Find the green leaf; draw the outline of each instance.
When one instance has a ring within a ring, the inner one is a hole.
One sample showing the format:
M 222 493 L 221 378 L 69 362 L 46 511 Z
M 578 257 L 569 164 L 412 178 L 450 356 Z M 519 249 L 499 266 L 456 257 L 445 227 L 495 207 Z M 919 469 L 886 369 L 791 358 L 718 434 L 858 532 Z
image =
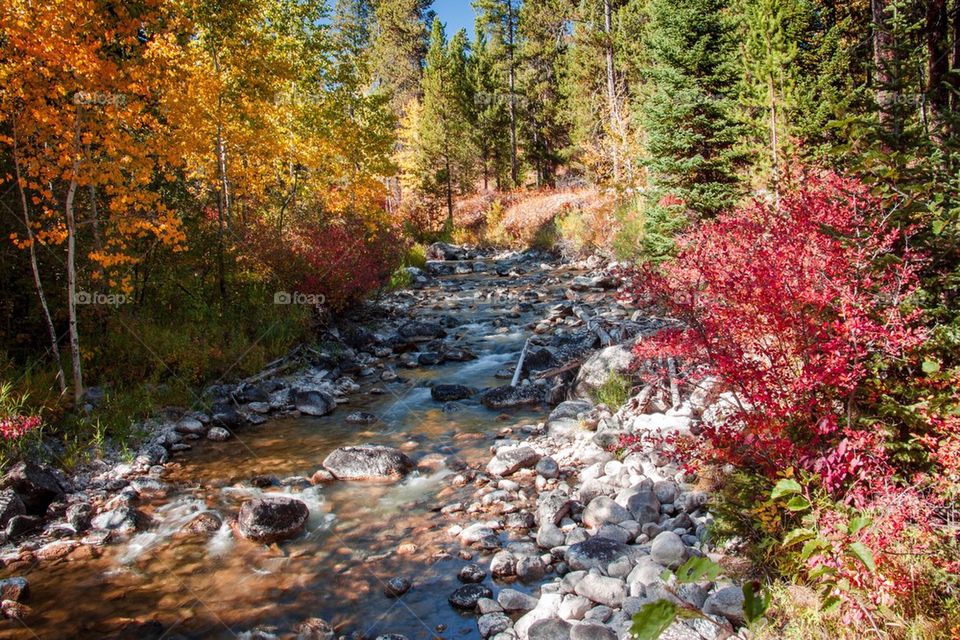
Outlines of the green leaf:
M 836 571 L 834 568 L 827 565 L 819 565 L 808 573 L 808 578 L 811 580 L 816 580 L 826 575 L 833 575 Z
M 789 500 L 786 505 L 787 509 L 794 511 L 802 511 L 810 508 L 810 503 L 805 497 L 801 496 L 795 496 Z
M 928 374 L 932 374 L 936 373 L 940 371 L 940 363 L 936 361 L 932 360 L 925 360 L 922 364 L 922 369 L 924 373 Z
M 665 600 L 661 600 L 644 605 L 633 617 L 630 631 L 635 640 L 657 640 L 660 636 L 676 619 L 677 607 L 675 603 Z
M 788 495 L 792 495 L 800 493 L 802 489 L 799 483 L 791 479 L 781 479 L 775 486 L 771 493 L 771 499 L 777 499 Z
M 669 581 L 674 574 L 668 569 L 666 569 L 660 573 L 660 579 L 664 582 L 669 582 Z
M 840 598 L 836 596 L 829 596 L 822 601 L 821 608 L 821 612 L 828 614 L 834 612 L 838 607 L 840 603 Z
M 676 571 L 677 580 L 682 583 L 696 582 L 702 579 L 713 580 L 722 572 L 722 568 L 716 563 L 705 557 L 692 557 Z
M 868 526 L 872 523 L 872 518 L 867 516 L 863 516 L 859 517 L 856 517 L 850 520 L 848 524 L 848 533 L 851 535 L 855 535 L 864 528 Z
M 829 543 L 821 538 L 816 538 L 805 543 L 801 551 L 801 559 L 805 560 L 809 559 L 812 555 L 818 551 L 829 547 Z
M 761 587 L 760 583 L 756 581 L 751 581 L 744 584 L 742 588 L 744 596 L 744 614 L 747 622 L 751 623 L 762 617 L 769 607 L 770 599 L 770 593 Z
M 847 547 L 847 553 L 860 561 L 866 568 L 872 572 L 876 571 L 875 561 L 871 550 L 861 542 L 854 542 Z
M 786 534 L 782 542 L 782 547 L 787 547 L 802 541 L 808 540 L 816 535 L 815 531 L 805 528 L 795 528 Z

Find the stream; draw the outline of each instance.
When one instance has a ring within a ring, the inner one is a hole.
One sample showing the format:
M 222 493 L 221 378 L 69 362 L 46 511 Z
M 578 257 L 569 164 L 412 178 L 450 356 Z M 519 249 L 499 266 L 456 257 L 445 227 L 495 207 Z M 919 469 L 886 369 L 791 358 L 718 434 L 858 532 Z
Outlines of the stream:
M 475 614 L 460 614 L 446 602 L 469 555 L 482 566 L 487 560 L 475 549 L 465 550 L 447 530 L 452 522 L 438 508 L 459 498 L 469 503 L 472 485 L 456 487 L 449 479 L 457 472 L 444 462 L 458 458 L 474 466 L 488 460 L 490 443 L 500 429 L 543 421 L 543 410 L 511 411 L 508 418 L 472 399 L 446 405 L 431 398 L 429 384 L 436 382 L 464 384 L 480 389 L 509 383 L 494 374 L 515 365 L 532 323 L 542 318 L 551 305 L 563 299 L 563 282 L 553 276 L 572 277 L 576 273 L 535 269 L 520 276 L 497 276 L 495 271 L 444 276 L 419 292 L 418 321 L 451 314 L 462 324 L 449 330 L 457 346 L 472 351 L 477 359 L 409 370 L 389 361 L 399 378 L 385 383 L 376 376 L 356 379 L 361 391 L 350 395 L 350 403 L 323 417 L 281 417 L 242 429 L 227 442 L 204 442 L 168 462 L 161 480 L 171 486 L 168 494 L 140 502 L 140 508 L 154 518 L 151 527 L 120 543 L 105 547 L 102 555 L 41 564 L 15 573 L 29 578 L 31 615 L 23 621 L 7 621 L 0 630 L 0 638 L 222 638 L 297 637 L 290 631 L 309 618 L 324 618 L 342 635 L 370 638 L 393 633 L 410 638 L 479 638 Z M 421 464 L 415 472 L 394 484 L 273 482 L 290 476 L 310 477 L 333 448 L 372 442 L 401 448 Z M 311 512 L 306 532 L 293 540 L 268 546 L 236 538 L 226 521 L 235 516 L 242 501 L 263 493 L 291 493 L 307 504 Z M 217 511 L 225 521 L 219 531 L 208 537 L 182 535 L 182 526 L 203 510 Z M 402 598 L 385 596 L 385 581 L 401 575 L 415 585 Z M 359 410 L 375 414 L 380 421 L 366 426 L 346 423 L 346 415 Z M 511 588 L 536 592 L 536 586 L 512 584 Z M 483 582 L 496 592 L 500 588 L 487 576 Z

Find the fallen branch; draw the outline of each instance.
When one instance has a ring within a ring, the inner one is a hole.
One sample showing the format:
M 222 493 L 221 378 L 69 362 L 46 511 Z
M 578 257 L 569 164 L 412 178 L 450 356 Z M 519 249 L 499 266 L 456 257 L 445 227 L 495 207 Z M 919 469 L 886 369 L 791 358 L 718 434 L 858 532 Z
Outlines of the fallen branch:
M 530 338 L 528 338 L 525 343 L 519 357 L 518 362 L 511 383 L 511 387 L 516 387 L 519 381 L 521 375 L 523 364 L 530 342 Z
M 601 327 L 598 319 L 590 315 L 587 310 L 580 306 L 574 306 L 573 310 L 574 314 L 586 324 L 587 328 L 595 333 L 601 341 L 601 345 L 605 347 L 614 343 L 608 332 Z

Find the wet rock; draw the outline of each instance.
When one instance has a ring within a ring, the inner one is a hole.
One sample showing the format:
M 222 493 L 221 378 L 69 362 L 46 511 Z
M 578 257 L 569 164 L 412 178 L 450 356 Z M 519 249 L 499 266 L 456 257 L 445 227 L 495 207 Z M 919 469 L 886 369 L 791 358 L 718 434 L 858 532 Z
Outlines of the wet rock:
M 348 424 L 367 425 L 375 424 L 380 419 L 375 415 L 369 412 L 357 411 L 351 413 L 346 416 L 345 420 Z
M 121 505 L 116 508 L 99 514 L 92 519 L 91 524 L 93 528 L 107 530 L 122 535 L 128 535 L 147 528 L 150 523 L 150 517 L 129 505 Z
M 404 577 L 394 577 L 387 581 L 384 586 L 384 593 L 387 597 L 394 598 L 401 596 L 411 589 L 412 585 L 410 580 Z
M 13 577 L 0 580 L 0 600 L 11 600 L 17 602 L 21 602 L 29 596 L 29 585 L 28 580 L 24 577 Z
M 361 445 L 337 448 L 323 460 L 323 467 L 340 480 L 398 480 L 414 467 L 414 463 L 407 455 L 395 448 L 377 445 Z
M 304 621 L 296 627 L 295 632 L 297 633 L 296 640 L 333 640 L 336 634 L 334 628 L 326 621 L 320 618 L 311 618 Z
M 475 610 L 479 599 L 484 598 L 492 598 L 493 594 L 491 589 L 481 584 L 467 584 L 458 588 L 449 596 L 448 601 L 452 607 L 462 610 L 469 611 Z
M 43 561 L 48 562 L 61 559 L 70 554 L 79 544 L 73 540 L 57 540 L 45 544 L 34 552 L 37 559 Z
M 11 600 L 2 600 L 0 603 L 0 613 L 4 618 L 21 620 L 26 617 L 31 613 L 31 609 L 25 605 Z
M 511 552 L 504 550 L 495 554 L 491 560 L 490 571 L 494 578 L 500 579 L 512 577 L 516 575 L 516 567 L 517 559 Z
M 706 614 L 722 616 L 735 625 L 741 625 L 745 623 L 744 608 L 744 595 L 742 589 L 736 586 L 728 586 L 720 589 L 707 597 L 703 606 L 703 610 Z
M 510 475 L 521 469 L 534 467 L 540 459 L 540 455 L 535 450 L 530 447 L 520 447 L 500 449 L 487 465 L 487 471 L 493 475 L 504 476 Z
M 531 556 L 526 556 L 518 559 L 516 563 L 515 570 L 517 578 L 522 582 L 527 583 L 532 583 L 542 579 L 546 572 L 546 568 L 539 557 Z
M 570 545 L 564 556 L 564 560 L 572 570 L 605 569 L 609 563 L 622 557 L 629 556 L 634 552 L 628 545 L 609 539 L 596 536 L 582 542 Z
M 9 489 L 0 490 L 0 529 L 5 528 L 11 519 L 16 516 L 26 514 L 26 509 L 24 503 L 13 489 Z
M 458 574 L 459 581 L 472 584 L 482 582 L 486 576 L 486 571 L 477 564 L 471 563 L 462 567 Z
M 443 338 L 447 335 L 445 330 L 439 323 L 433 322 L 415 320 L 405 323 L 399 327 L 397 332 L 400 338 L 408 342 L 423 342 L 439 338 Z
M 216 442 L 223 442 L 231 438 L 232 436 L 231 432 L 226 428 L 218 426 L 214 426 L 209 429 L 206 436 L 208 440 Z
M 204 511 L 199 513 L 182 527 L 181 531 L 185 533 L 200 535 L 208 535 L 214 533 L 219 530 L 222 525 L 222 519 L 220 515 L 212 511 Z
M 570 640 L 572 626 L 569 622 L 556 618 L 547 618 L 549 619 L 540 620 L 530 625 L 527 635 L 528 640 Z
M 679 536 L 675 533 L 671 531 L 664 531 L 657 535 L 652 544 L 650 550 L 650 556 L 654 561 L 671 569 L 676 569 L 686 561 L 688 557 L 688 550 Z
M 441 402 L 455 401 L 471 397 L 476 392 L 471 388 L 465 385 L 453 384 L 438 384 L 431 387 L 431 396 L 433 400 Z
M 70 526 L 79 533 L 86 531 L 89 527 L 93 512 L 93 508 L 89 503 L 83 502 L 70 504 L 66 510 L 65 519 Z
M 62 498 L 64 494 L 63 487 L 49 468 L 33 462 L 20 462 L 10 469 L 3 479 L 2 484 L 3 489 L 12 489 L 20 498 L 27 514 L 34 515 L 43 515 L 50 504 L 55 500 Z
M 154 478 L 148 477 L 141 477 L 131 480 L 129 487 L 139 496 L 144 497 L 161 497 L 166 495 L 170 488 L 164 483 Z
M 546 390 L 544 386 L 535 384 L 529 384 L 515 387 L 508 385 L 492 388 L 483 392 L 480 397 L 480 402 L 489 409 L 499 410 L 538 405 L 544 402 Z
M 237 527 L 240 534 L 247 539 L 268 544 L 288 539 L 298 535 L 303 531 L 310 512 L 302 501 L 284 496 L 270 496 L 243 502 L 237 520 Z
M 187 435 L 202 435 L 206 433 L 207 427 L 198 419 L 190 417 L 184 417 L 176 423 L 174 429 L 179 433 Z
M 237 410 L 232 402 L 215 402 L 211 407 L 211 420 L 216 425 L 230 429 L 235 429 L 239 427 L 243 424 L 243 418 Z
M 293 403 L 296 409 L 305 415 L 314 416 L 323 416 L 332 412 L 336 407 L 336 401 L 332 395 L 324 391 L 307 389 L 299 389 L 293 391 L 292 396 Z

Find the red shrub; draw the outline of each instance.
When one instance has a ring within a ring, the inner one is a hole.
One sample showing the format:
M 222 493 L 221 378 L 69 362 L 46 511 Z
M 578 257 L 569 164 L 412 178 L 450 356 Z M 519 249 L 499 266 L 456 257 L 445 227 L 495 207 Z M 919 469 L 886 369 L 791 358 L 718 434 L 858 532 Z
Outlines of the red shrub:
M 659 304 L 684 326 L 641 343 L 636 352 L 641 357 L 674 356 L 703 365 L 735 392 L 744 406 L 707 432 L 720 458 L 773 475 L 788 465 L 799 465 L 818 472 L 830 490 L 887 473 L 881 433 L 860 431 L 856 420 L 858 391 L 871 374 L 870 366 L 880 357 L 897 357 L 924 339 L 914 314 L 903 309 L 917 285 L 917 261 L 900 247 L 906 236 L 883 223 L 879 204 L 861 183 L 832 174 L 805 176 L 798 187 L 782 195 L 778 207 L 760 201 L 702 224 L 680 239 L 677 260 L 660 267 L 649 267 L 630 274 L 627 291 L 640 304 Z

